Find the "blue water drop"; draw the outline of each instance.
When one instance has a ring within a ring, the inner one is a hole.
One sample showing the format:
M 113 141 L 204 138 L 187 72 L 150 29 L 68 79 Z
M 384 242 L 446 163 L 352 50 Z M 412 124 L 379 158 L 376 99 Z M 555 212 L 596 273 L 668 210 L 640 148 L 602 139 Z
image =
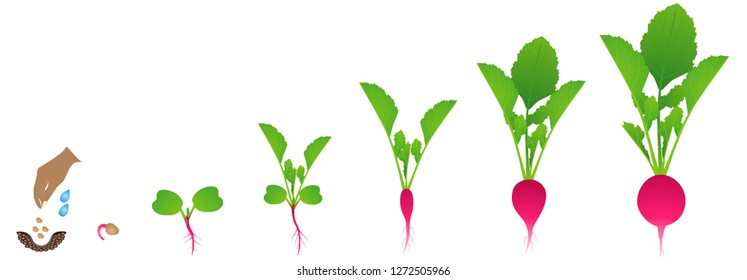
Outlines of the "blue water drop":
M 68 209 L 68 204 L 64 204 L 59 210 L 59 212 L 58 212 L 61 217 L 65 217 L 68 213 L 69 207 Z
M 60 198 L 61 202 L 65 203 L 69 200 L 70 194 L 70 190 L 67 190 L 61 194 Z

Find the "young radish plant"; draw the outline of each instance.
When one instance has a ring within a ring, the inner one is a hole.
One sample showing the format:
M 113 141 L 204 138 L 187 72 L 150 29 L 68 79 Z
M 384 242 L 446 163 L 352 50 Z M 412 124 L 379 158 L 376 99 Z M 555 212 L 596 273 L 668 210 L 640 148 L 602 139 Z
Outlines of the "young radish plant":
M 304 185 L 313 164 L 318 156 L 331 138 L 328 136 L 323 136 L 318 138 L 308 145 L 304 153 L 306 164 L 306 169 L 302 164 L 295 168 L 289 158 L 283 163 L 283 158 L 287 145 L 284 136 L 274 127 L 268 124 L 260 123 L 259 125 L 262 131 L 269 143 L 275 155 L 284 178 L 285 188 L 278 185 L 270 185 L 266 187 L 266 193 L 263 199 L 269 204 L 279 204 L 285 201 L 290 207 L 295 230 L 293 237 L 297 242 L 297 255 L 300 254 L 302 246 L 304 243 L 305 236 L 301 231 L 296 220 L 296 208 L 300 202 L 311 205 L 319 204 L 322 200 L 319 186 L 315 185 Z M 298 178 L 298 184 L 295 182 Z
M 667 175 L 674 153 L 683 131 L 695 105 L 727 59 L 727 56 L 711 56 L 700 61 L 696 66 L 694 62 L 696 55 L 695 29 L 693 20 L 680 5 L 674 4 L 657 13 L 651 21 L 640 43 L 640 52 L 633 49 L 632 45 L 622 38 L 603 34 L 601 38 L 623 77 L 632 95 L 632 99 L 642 123 L 642 127 L 628 122 L 623 122 L 623 127 L 645 157 L 655 175 L 645 181 L 639 191 L 637 202 L 639 210 L 647 221 L 657 227 L 660 244 L 659 253 L 663 254 L 662 245 L 664 228 L 679 219 L 685 209 L 685 194 L 679 183 Z M 653 77 L 658 91 L 655 96 L 648 96 L 642 91 L 650 73 Z M 686 74 L 681 84 L 671 87 L 666 95 L 662 95 L 669 83 Z M 679 103 L 686 101 L 686 116 Z M 668 145 L 675 136 L 674 146 Z M 656 125 L 655 133 L 649 132 Z
M 386 94 L 384 90 L 375 84 L 365 83 L 361 83 L 362 88 L 379 118 L 383 126 L 390 144 L 397 169 L 402 189 L 400 197 L 400 202 L 401 210 L 405 220 L 405 238 L 403 242 L 404 252 L 409 248 L 411 239 L 411 217 L 414 205 L 413 195 L 411 191 L 412 184 L 422 158 L 431 141 L 434 134 L 455 104 L 456 100 L 445 100 L 436 104 L 426 112 L 420 123 L 423 133 L 424 143 L 416 138 L 412 142 L 408 142 L 402 130 L 395 133 L 392 140 L 392 128 L 398 112 L 398 110 L 392 98 Z M 412 170 L 412 174 L 408 174 L 409 161 L 411 154 L 415 162 L 415 166 Z
M 188 233 L 184 238 L 186 243 L 191 241 L 191 254 L 193 255 L 195 251 L 195 245 L 201 245 L 196 239 L 200 239 L 193 231 L 190 222 L 195 209 L 202 212 L 213 212 L 219 210 L 223 204 L 223 199 L 219 196 L 218 189 L 212 185 L 201 189 L 196 192 L 192 199 L 193 203 L 193 207 L 182 210 L 183 202 L 179 195 L 170 190 L 158 190 L 156 199 L 152 204 L 152 208 L 157 214 L 169 216 L 180 213 L 185 223 Z M 109 227 L 105 226 L 105 227 L 109 233 Z
M 559 79 L 558 62 L 555 50 L 545 38 L 539 37 L 528 43 L 521 49 L 511 69 L 511 77 L 507 76 L 500 68 L 490 64 L 479 63 L 478 66 L 495 96 L 502 110 L 504 118 L 510 129 L 521 169 L 523 180 L 516 184 L 512 193 L 513 206 L 526 225 L 527 235 L 525 252 L 529 250 L 532 240 L 534 226 L 544 207 L 546 196 L 545 188 L 539 182 L 534 180 L 539 164 L 548 142 L 561 116 L 584 84 L 584 81 L 570 81 L 556 88 Z M 518 114 L 513 111 L 519 96 L 523 102 L 522 114 Z M 535 105 L 549 97 L 546 103 L 532 110 Z M 519 149 L 523 138 L 524 148 Z M 541 148 L 541 152 L 537 154 L 537 148 Z M 549 118 L 549 131 L 546 122 Z M 531 126 L 535 129 L 530 132 Z

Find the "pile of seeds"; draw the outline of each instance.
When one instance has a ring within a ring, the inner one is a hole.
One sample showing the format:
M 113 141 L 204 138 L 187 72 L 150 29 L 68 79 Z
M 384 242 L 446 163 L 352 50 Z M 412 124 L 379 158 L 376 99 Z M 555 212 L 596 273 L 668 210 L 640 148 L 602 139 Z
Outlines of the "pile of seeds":
M 42 226 L 41 230 L 42 232 L 39 232 L 39 228 L 36 226 L 35 225 L 32 229 L 33 232 L 38 233 L 37 237 L 40 239 L 44 239 L 45 235 L 44 237 L 43 231 L 45 233 L 49 231 L 47 227 L 46 226 Z M 44 221 L 39 217 L 37 217 L 35 221 L 40 224 Z

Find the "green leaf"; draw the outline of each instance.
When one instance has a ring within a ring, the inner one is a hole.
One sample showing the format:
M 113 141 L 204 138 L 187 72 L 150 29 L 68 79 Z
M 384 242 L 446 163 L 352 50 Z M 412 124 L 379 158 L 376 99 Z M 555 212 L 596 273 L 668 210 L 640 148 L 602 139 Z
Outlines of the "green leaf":
M 542 149 L 544 149 L 547 142 L 547 126 L 543 123 L 544 124 L 539 124 L 535 131 L 533 134 L 534 136 L 535 134 L 539 136 L 538 140 L 540 145 Z
M 662 150 L 667 151 L 669 142 L 671 135 L 672 130 L 676 125 L 680 126 L 679 130 L 681 133 L 681 128 L 683 113 L 682 109 L 679 107 L 675 107 L 665 119 L 664 121 L 660 122 L 659 129 L 659 133 L 662 137 Z M 675 132 L 678 136 L 679 132 Z
M 457 102 L 454 100 L 445 100 L 436 104 L 430 109 L 426 112 L 424 116 L 421 120 L 421 126 L 424 136 L 424 141 L 427 146 L 432 137 L 443 121 L 455 104 Z
M 377 114 L 388 136 L 390 136 L 394 122 L 398 113 L 398 110 L 392 98 L 388 95 L 385 92 L 382 88 L 374 84 L 366 83 L 361 83 L 361 85 L 370 102 Z
M 518 93 L 512 80 L 508 77 L 505 74 L 502 70 L 493 65 L 480 63 L 478 65 L 486 80 L 494 94 L 503 112 L 507 123 L 511 123 L 514 119 L 508 119 L 512 112 L 518 97 Z
M 648 30 L 643 36 L 641 43 L 641 53 L 645 60 L 650 72 L 654 78 L 659 90 L 664 89 L 669 82 L 685 74 L 692 69 L 694 60 L 697 52 L 697 48 L 695 40 L 696 34 L 693 20 L 679 4 L 674 4 L 657 13 L 648 25 Z
M 213 212 L 219 210 L 223 205 L 223 199 L 219 196 L 219 192 L 217 188 L 213 186 L 209 186 L 201 189 L 195 193 L 192 199 L 194 208 L 202 212 Z
M 394 141 L 393 152 L 395 157 L 399 159 L 399 156 L 401 152 L 406 144 L 406 138 L 402 130 L 399 131 L 394 134 Z
M 678 107 L 680 103 L 684 100 L 685 96 L 685 92 L 683 87 L 681 85 L 677 85 L 670 90 L 668 94 L 660 97 L 658 101 L 659 105 L 659 109 L 661 110 L 667 107 L 672 108 Z
M 297 170 L 297 177 L 298 177 L 301 184 L 303 184 L 304 181 L 306 176 L 306 171 L 303 165 L 300 165 Z
M 530 159 L 534 159 L 535 152 L 536 152 L 537 145 L 539 142 L 543 149 L 546 143 L 547 126 L 543 123 L 536 127 L 535 131 L 531 134 L 527 143 L 528 144 L 528 148 L 530 152 Z
M 161 215 L 172 215 L 176 214 L 180 212 L 182 208 L 183 202 L 179 195 L 171 191 L 167 190 L 158 190 L 156 200 L 152 204 L 152 209 L 157 213 Z
M 276 128 L 269 124 L 260 123 L 259 125 L 277 158 L 279 164 L 282 160 L 287 144 L 284 137 Z
M 422 156 L 422 143 L 417 139 L 416 139 L 412 142 L 411 151 L 416 163 L 420 163 L 419 162 Z
M 673 119 L 673 127 L 676 135 L 678 138 L 681 134 L 683 127 L 683 121 L 682 123 L 683 116 L 683 112 L 681 108 L 679 107 L 675 107 L 667 118 L 672 117 Z
M 644 104 L 644 127 L 645 131 L 649 130 L 653 122 L 659 118 L 660 111 L 655 97 L 652 96 L 647 98 Z
M 557 123 L 562 115 L 581 88 L 585 82 L 583 81 L 569 81 L 561 86 L 550 98 L 547 103 L 547 106 L 549 111 L 550 125 L 553 129 Z
M 687 74 L 687 76 L 683 81 L 682 86 L 685 92 L 686 103 L 687 103 L 688 114 L 691 112 L 697 102 L 720 69 L 726 61 L 728 57 L 726 56 L 712 56 L 703 60 Z
M 515 143 L 518 144 L 522 136 L 524 136 L 527 131 L 527 123 L 523 115 L 518 115 L 518 116 L 514 118 L 513 129 L 514 129 L 513 134 Z
M 405 176 L 406 177 L 408 173 L 408 166 L 410 155 L 410 148 L 411 144 L 408 142 L 409 143 L 405 143 L 403 147 L 399 152 L 397 156 L 398 159 L 403 162 L 403 172 Z
M 642 93 L 643 88 L 648 77 L 649 71 L 643 56 L 637 51 L 633 49 L 632 45 L 625 40 L 619 37 L 615 37 L 607 35 L 602 35 L 601 37 L 606 47 L 613 59 L 624 79 L 631 93 Z
M 558 60 L 555 51 L 547 40 L 543 37 L 539 37 L 528 43 L 521 49 L 511 70 L 512 79 L 527 109 L 531 109 L 534 104 L 555 92 L 559 73 L 557 68 Z
M 305 203 L 310 205 L 314 205 L 318 204 L 322 201 L 322 197 L 320 193 L 320 189 L 318 186 L 314 185 L 310 185 L 305 187 L 300 191 L 300 197 L 301 201 Z
M 643 143 L 643 140 L 645 136 L 644 131 L 638 126 L 624 121 L 623 127 L 628 134 L 635 143 L 639 148 L 640 150 L 648 160 L 650 160 L 650 156 Z
M 284 162 L 283 172 L 284 176 L 284 177 L 289 183 L 294 184 L 295 182 L 296 175 L 296 171 L 290 159 L 289 159 Z
M 268 185 L 266 189 L 266 194 L 264 195 L 264 199 L 266 203 L 271 204 L 278 204 L 283 202 L 286 200 L 286 196 L 287 194 L 285 189 L 277 185 Z
M 306 161 L 307 167 L 310 169 L 312 165 L 318 156 L 324 148 L 331 138 L 331 137 L 327 136 L 323 136 L 316 139 L 311 143 L 309 144 L 304 152 L 304 156 Z
M 535 124 L 539 124 L 543 123 L 550 113 L 550 111 L 547 105 L 543 105 L 539 107 L 533 113 L 528 115 L 527 120 L 528 125 Z

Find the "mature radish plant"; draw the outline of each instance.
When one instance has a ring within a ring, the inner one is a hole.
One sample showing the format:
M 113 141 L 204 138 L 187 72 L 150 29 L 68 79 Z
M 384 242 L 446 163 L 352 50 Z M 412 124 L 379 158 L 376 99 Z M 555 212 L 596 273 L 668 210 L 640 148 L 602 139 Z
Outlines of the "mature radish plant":
M 623 127 L 645 157 L 655 175 L 645 181 L 639 192 L 637 200 L 639 210 L 646 220 L 657 227 L 660 244 L 660 255 L 663 254 L 662 245 L 663 235 L 665 227 L 679 219 L 685 209 L 685 197 L 683 189 L 677 181 L 667 175 L 674 152 L 693 109 L 705 90 L 727 59 L 727 56 L 712 56 L 704 59 L 695 66 L 694 62 L 696 55 L 695 29 L 693 20 L 680 5 L 674 4 L 657 13 L 651 21 L 640 43 L 640 52 L 633 49 L 632 45 L 622 38 L 605 35 L 600 36 L 624 79 L 631 93 L 634 105 L 637 109 L 643 127 L 627 122 L 623 122 Z M 649 74 L 654 78 L 658 91 L 656 96 L 649 96 L 642 92 Z M 686 74 L 681 84 L 671 87 L 666 95 L 661 95 L 669 83 Z M 679 104 L 686 99 L 686 114 Z M 673 137 L 677 137 L 673 146 L 668 145 Z M 655 133 L 649 133 L 655 124 Z
M 295 231 L 292 238 L 297 242 L 297 255 L 300 254 L 302 246 L 306 237 L 301 231 L 296 220 L 295 211 L 300 201 L 301 202 L 311 205 L 319 204 L 322 200 L 320 189 L 317 185 L 310 185 L 304 186 L 310 170 L 314 162 L 323 149 L 332 137 L 324 136 L 318 138 L 308 145 L 304 153 L 306 164 L 305 168 L 302 164 L 295 168 L 290 158 L 283 162 L 283 158 L 287 145 L 284 136 L 274 127 L 268 124 L 260 123 L 259 125 L 262 131 L 269 143 L 275 155 L 284 179 L 285 188 L 278 185 L 268 185 L 264 197 L 265 202 L 269 204 L 277 204 L 285 202 L 290 206 L 293 222 L 295 227 Z
M 526 225 L 527 232 L 526 247 L 527 252 L 532 242 L 533 228 L 544 207 L 546 196 L 545 188 L 539 182 L 534 180 L 539 164 L 548 142 L 560 118 L 583 85 L 585 81 L 570 81 L 556 88 L 559 79 L 558 62 L 555 50 L 545 38 L 539 37 L 528 43 L 521 49 L 511 69 L 511 78 L 495 65 L 479 63 L 479 67 L 502 109 L 504 118 L 512 134 L 516 151 L 521 169 L 523 180 L 516 184 L 512 193 L 512 201 L 515 209 Z M 513 111 L 519 96 L 523 102 L 522 114 L 518 114 Z M 532 110 L 534 106 L 549 97 L 546 103 Z M 519 147 L 523 137 L 524 148 L 523 158 Z M 538 147 L 541 151 L 535 158 Z M 549 118 L 549 131 L 546 122 Z
M 409 248 L 411 239 L 411 218 L 414 205 L 413 195 L 411 191 L 412 183 L 417 171 L 422 158 L 436 131 L 455 104 L 456 100 L 445 100 L 436 104 L 426 112 L 420 123 L 423 133 L 424 143 L 416 138 L 411 142 L 407 140 L 402 130 L 395 133 L 392 139 L 392 131 L 394 122 L 398 113 L 398 110 L 392 98 L 386 94 L 384 90 L 375 84 L 365 83 L 360 83 L 363 89 L 380 120 L 386 133 L 398 171 L 399 178 L 402 189 L 400 197 L 400 202 L 401 210 L 405 220 L 405 238 L 403 242 L 404 252 Z M 410 175 L 408 171 L 411 154 L 415 162 L 415 166 Z
M 193 232 L 190 222 L 195 209 L 202 212 L 213 212 L 219 210 L 223 204 L 223 199 L 219 196 L 218 189 L 212 185 L 201 189 L 195 193 L 192 199 L 193 203 L 193 207 L 182 210 L 183 202 L 179 195 L 169 190 L 158 190 L 156 199 L 152 204 L 152 208 L 157 214 L 171 216 L 180 213 L 185 223 L 188 233 L 184 238 L 186 243 L 191 241 L 191 253 L 194 254 L 195 250 L 195 244 L 200 245 L 199 241 L 195 241 L 200 238 Z M 105 227 L 109 233 L 109 227 L 105 226 Z

